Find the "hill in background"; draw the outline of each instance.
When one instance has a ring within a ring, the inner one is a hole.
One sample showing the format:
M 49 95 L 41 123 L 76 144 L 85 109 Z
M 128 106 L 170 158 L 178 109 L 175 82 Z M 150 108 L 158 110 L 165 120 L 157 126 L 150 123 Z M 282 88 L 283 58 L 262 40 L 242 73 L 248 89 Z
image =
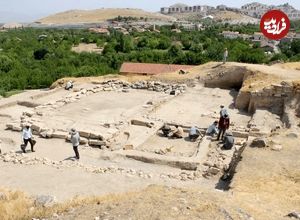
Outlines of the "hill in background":
M 164 22 L 170 21 L 174 21 L 175 18 L 157 13 L 148 12 L 140 9 L 98 9 L 94 10 L 72 10 L 55 14 L 41 19 L 36 22 L 44 24 L 63 24 L 86 23 L 92 23 L 103 22 L 114 18 L 119 16 L 126 17 L 136 17 L 141 18 L 139 17 L 147 18 L 153 20 L 166 21 Z

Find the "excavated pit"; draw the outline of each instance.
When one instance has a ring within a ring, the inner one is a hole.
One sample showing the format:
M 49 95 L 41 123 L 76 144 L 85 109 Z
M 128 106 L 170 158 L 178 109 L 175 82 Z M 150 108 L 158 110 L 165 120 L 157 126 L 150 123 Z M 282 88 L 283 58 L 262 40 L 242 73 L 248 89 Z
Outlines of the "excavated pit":
M 238 110 L 246 111 L 252 114 L 258 109 L 267 109 L 274 114 L 282 116 L 284 114 L 284 110 L 285 102 L 294 96 L 293 91 L 293 87 L 292 83 L 278 79 L 274 76 L 272 76 L 258 72 L 254 72 L 249 70 L 245 67 L 220 67 L 215 68 L 213 72 L 208 74 L 206 78 L 202 79 L 205 86 L 210 88 L 233 89 L 239 92 L 234 102 L 235 108 L 240 109 Z M 273 83 L 267 86 L 264 85 L 264 80 L 273 79 L 277 83 Z
M 234 107 L 242 111 L 249 113 L 252 117 L 247 126 L 248 130 L 245 134 L 254 137 L 262 137 L 271 134 L 272 132 L 285 126 L 289 128 L 298 126 L 299 122 L 299 118 L 298 118 L 300 106 L 299 101 L 300 99 L 291 82 L 279 80 L 277 83 L 272 83 L 267 86 L 264 83 L 264 77 L 268 82 L 268 77 L 273 77 L 263 73 L 250 71 L 245 67 L 220 67 L 215 68 L 213 72 L 207 75 L 202 81 L 206 87 L 213 88 L 230 89 L 231 91 L 238 90 L 238 95 L 233 95 L 234 101 Z M 241 159 L 244 146 L 234 153 L 228 169 L 226 169 L 218 184 L 217 183 L 216 188 L 224 190 L 229 190 L 231 181 L 234 176 L 236 168 Z M 276 82 L 276 77 L 274 77 Z

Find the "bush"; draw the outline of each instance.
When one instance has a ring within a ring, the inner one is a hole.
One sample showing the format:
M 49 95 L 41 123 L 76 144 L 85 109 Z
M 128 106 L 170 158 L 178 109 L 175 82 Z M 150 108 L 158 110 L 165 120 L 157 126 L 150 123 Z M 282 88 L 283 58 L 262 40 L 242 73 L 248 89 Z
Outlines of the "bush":
M 0 55 L 0 71 L 7 73 L 8 71 L 9 73 L 10 69 L 11 71 L 14 65 L 14 60 L 5 55 Z

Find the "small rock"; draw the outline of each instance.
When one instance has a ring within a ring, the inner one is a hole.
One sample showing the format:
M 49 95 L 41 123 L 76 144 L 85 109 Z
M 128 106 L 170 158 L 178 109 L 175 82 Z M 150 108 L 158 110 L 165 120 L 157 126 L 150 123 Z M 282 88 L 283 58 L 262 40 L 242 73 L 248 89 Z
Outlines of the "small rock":
M 145 104 L 149 105 L 153 105 L 153 101 L 149 101 Z
M 300 219 L 300 212 L 299 212 L 294 211 L 290 213 L 286 216 L 293 218 Z
M 53 205 L 57 202 L 57 200 L 55 196 L 44 195 L 40 195 L 36 197 L 35 201 L 35 205 L 38 206 L 49 207 Z
M 207 161 L 203 163 L 204 166 L 213 167 L 214 164 L 210 161 Z
M 281 151 L 282 150 L 282 146 L 280 145 L 273 145 L 271 148 L 271 150 L 276 151 Z
M 209 173 L 213 175 L 215 175 L 219 173 L 220 169 L 213 167 L 212 167 L 208 169 L 208 173 Z
M 267 146 L 267 142 L 266 139 L 262 138 L 257 138 L 253 140 L 251 144 L 251 148 L 252 147 L 262 148 Z
M 286 136 L 290 138 L 298 138 L 298 134 L 294 132 L 291 132 L 286 135 Z

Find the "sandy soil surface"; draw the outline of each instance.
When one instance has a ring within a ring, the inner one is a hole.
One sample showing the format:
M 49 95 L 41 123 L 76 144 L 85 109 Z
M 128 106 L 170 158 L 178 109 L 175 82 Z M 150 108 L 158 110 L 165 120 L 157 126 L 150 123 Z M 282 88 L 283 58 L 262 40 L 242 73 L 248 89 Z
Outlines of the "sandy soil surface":
M 20 164 L 2 163 L 1 176 L 0 185 L 19 189 L 33 195 L 48 194 L 53 195 L 61 201 L 72 198 L 77 195 L 99 195 L 114 192 L 123 192 L 143 188 L 151 184 L 164 184 L 176 186 L 191 185 L 206 185 L 207 180 L 203 179 L 186 183 L 176 179 L 161 178 L 161 176 L 180 174 L 182 170 L 166 166 L 162 166 L 135 161 L 108 150 L 81 146 L 79 149 L 81 156 L 80 162 L 76 162 L 73 157 L 74 153 L 71 144 L 59 139 L 44 139 L 36 137 L 37 143 L 35 153 L 31 153 L 29 146 L 25 161 L 34 158 L 47 158 L 51 164 L 24 165 Z M 77 101 L 55 109 L 40 109 L 44 114 L 38 118 L 46 127 L 69 129 L 73 127 L 85 129 L 94 127 L 99 130 L 99 126 L 104 123 L 113 123 L 138 118 L 145 114 L 148 115 L 149 120 L 154 117 L 158 120 L 165 120 L 159 109 L 154 111 L 143 107 L 148 101 L 158 102 L 166 98 L 171 99 L 163 104 L 166 112 L 172 110 L 177 104 L 172 101 L 184 99 L 187 103 L 196 92 L 192 89 L 181 96 L 175 97 L 155 92 L 140 90 L 133 90 L 128 93 L 118 92 L 101 92 L 87 96 Z M 169 155 L 193 156 L 197 145 L 183 139 L 179 141 L 166 139 L 158 136 L 158 140 L 152 140 L 153 133 L 141 135 L 147 128 L 131 125 L 124 129 L 136 135 L 132 137 L 131 143 L 139 143 L 137 150 L 144 150 L 154 153 L 155 149 L 176 146 Z M 18 119 L 23 112 L 31 109 L 20 105 L 10 107 L 1 109 L 1 113 L 7 116 L 2 118 L 0 139 L 2 140 L 2 154 L 9 151 L 20 153 L 21 133 L 5 130 L 5 124 Z M 49 96 L 34 100 L 40 103 L 52 102 L 71 93 L 60 89 Z M 120 175 L 114 173 L 96 174 L 91 170 L 104 167 L 120 168 L 131 171 Z M 199 108 L 197 104 L 201 98 L 192 100 L 192 108 L 185 111 L 190 117 L 183 118 L 177 122 L 189 126 L 186 119 L 194 116 L 192 112 L 198 112 Z M 226 104 L 230 105 L 232 98 L 229 91 L 225 91 L 227 99 Z M 219 111 L 218 101 L 211 106 L 211 110 Z M 211 115 L 202 117 L 209 122 L 214 120 Z M 64 165 L 60 167 L 54 164 L 64 161 Z M 198 94 L 208 95 L 201 90 Z M 173 115 L 169 115 L 167 119 L 177 116 Z M 192 147 L 185 150 L 184 145 Z M 89 84 L 82 84 L 85 89 Z M 101 127 L 103 131 L 110 129 Z M 144 174 L 151 177 L 143 178 Z M 214 185 L 209 184 L 205 187 L 210 187 Z M 157 132 L 149 129 L 149 132 Z M 196 125 L 200 122 L 195 120 Z M 172 146 L 167 146 L 170 142 Z M 200 126 L 208 126 L 204 124 Z
M 267 219 L 271 220 L 276 219 L 280 220 L 289 219 L 286 215 L 295 210 L 299 210 L 300 204 L 300 178 L 300 166 L 298 158 L 299 152 L 298 141 L 294 138 L 287 138 L 285 132 L 281 132 L 283 133 L 273 138 L 277 141 L 284 144 L 284 149 L 280 152 L 267 149 L 247 148 L 239 165 L 230 191 L 207 190 L 202 187 L 177 188 L 158 186 L 150 186 L 146 189 L 141 191 L 116 195 L 112 195 L 107 198 L 100 199 L 98 204 L 85 205 L 61 216 L 61 219 L 91 219 L 98 217 L 101 219 L 242 219 L 256 219 L 260 220 Z

